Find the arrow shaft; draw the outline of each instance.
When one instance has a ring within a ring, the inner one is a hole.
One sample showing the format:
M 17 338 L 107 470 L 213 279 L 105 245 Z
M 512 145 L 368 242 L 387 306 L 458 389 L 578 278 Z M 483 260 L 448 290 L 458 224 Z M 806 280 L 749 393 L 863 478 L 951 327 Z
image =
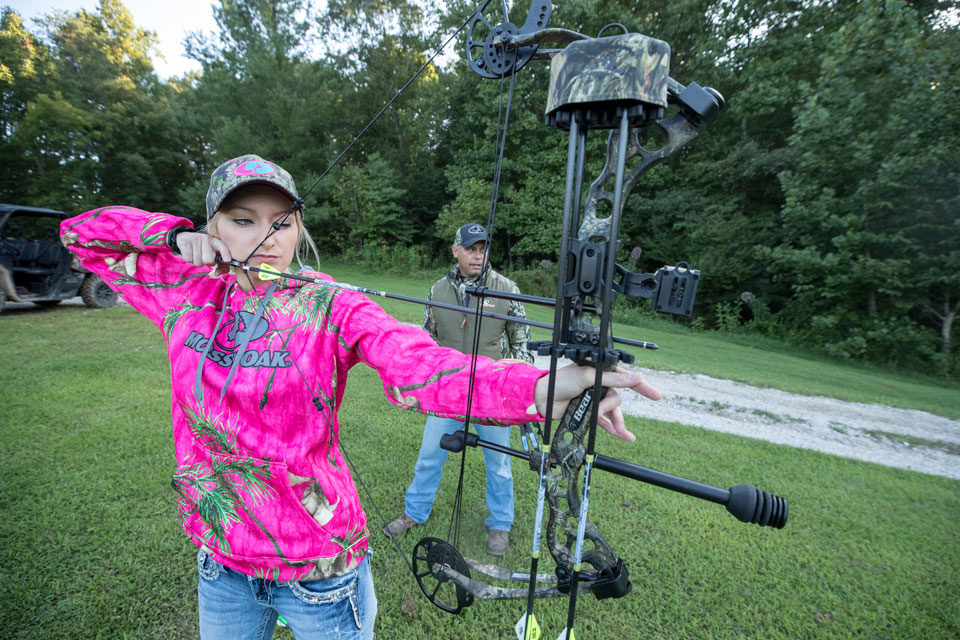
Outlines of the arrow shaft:
M 283 278 L 310 283 L 321 284 L 327 286 L 400 301 L 408 302 L 495 319 L 551 330 L 553 326 L 547 323 L 491 312 L 479 311 L 469 307 L 465 307 L 376 290 L 371 288 L 363 287 L 316 278 L 245 265 L 232 260 L 229 265 L 246 271 L 250 271 L 262 274 L 270 279 Z M 655 350 L 659 347 L 654 343 L 622 338 L 614 336 L 613 341 L 619 343 L 640 348 Z

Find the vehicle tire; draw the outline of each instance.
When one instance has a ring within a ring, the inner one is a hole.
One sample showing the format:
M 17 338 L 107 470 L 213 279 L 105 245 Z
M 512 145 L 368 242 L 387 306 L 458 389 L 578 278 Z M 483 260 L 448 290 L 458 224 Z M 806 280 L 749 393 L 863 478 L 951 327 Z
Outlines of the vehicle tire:
M 43 308 L 56 306 L 62 302 L 62 300 L 42 300 L 40 301 L 34 301 L 35 305 Z
M 2 313 L 4 309 L 7 298 L 7 297 L 3 290 L 1 288 L 0 290 L 0 313 Z
M 107 286 L 99 276 L 91 273 L 87 275 L 81 285 L 79 292 L 85 305 L 92 308 L 103 308 L 112 306 L 117 302 L 118 294 Z

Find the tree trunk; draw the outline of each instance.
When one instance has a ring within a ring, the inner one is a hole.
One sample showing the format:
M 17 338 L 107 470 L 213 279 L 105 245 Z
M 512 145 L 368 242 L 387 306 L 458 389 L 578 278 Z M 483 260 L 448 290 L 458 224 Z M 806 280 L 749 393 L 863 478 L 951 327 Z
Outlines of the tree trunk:
M 869 316 L 875 316 L 877 313 L 877 298 L 875 289 L 870 289 L 867 293 L 868 296 L 867 301 L 867 308 Z
M 952 325 L 957 313 L 960 304 L 955 305 L 951 310 L 948 296 L 944 303 L 944 314 L 942 320 L 941 332 L 944 354 L 944 366 L 945 372 L 949 372 L 951 368 Z
M 940 330 L 944 357 L 943 364 L 943 370 L 945 374 L 949 374 L 951 367 L 952 327 L 953 322 L 960 311 L 960 302 L 951 306 L 950 296 L 947 294 L 944 300 L 942 313 L 930 306 L 926 307 L 927 311 L 941 322 L 941 328 Z

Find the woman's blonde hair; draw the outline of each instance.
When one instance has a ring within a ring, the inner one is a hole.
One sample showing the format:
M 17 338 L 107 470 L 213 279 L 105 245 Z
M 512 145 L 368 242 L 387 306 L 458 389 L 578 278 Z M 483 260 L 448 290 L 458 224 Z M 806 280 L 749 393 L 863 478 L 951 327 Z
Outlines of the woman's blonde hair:
M 314 270 L 318 270 L 320 261 L 318 249 L 303 221 L 303 209 L 292 213 L 298 232 L 298 239 L 295 248 L 295 257 L 299 267 L 309 266 Z M 221 206 L 208 221 L 206 225 L 197 230 L 217 238 L 217 226 L 221 210 L 225 209 L 236 193 L 241 191 L 246 187 L 241 187 L 227 197 Z M 306 264 L 310 258 L 316 261 L 316 266 Z

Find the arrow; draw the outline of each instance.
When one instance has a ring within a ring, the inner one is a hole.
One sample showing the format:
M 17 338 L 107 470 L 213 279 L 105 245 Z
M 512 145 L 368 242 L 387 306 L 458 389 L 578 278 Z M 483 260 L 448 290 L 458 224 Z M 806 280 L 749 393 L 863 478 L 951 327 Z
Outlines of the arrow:
M 400 301 L 408 302 L 475 315 L 542 328 L 548 330 L 553 330 L 553 325 L 524 318 L 489 312 L 482 312 L 472 308 L 396 294 L 363 287 L 280 271 L 268 264 L 262 264 L 258 267 L 243 264 L 235 260 L 227 262 L 222 260 L 218 257 L 217 261 L 232 267 L 238 268 L 246 272 L 256 272 L 262 281 L 270 281 L 280 279 L 287 279 L 322 285 Z M 655 350 L 659 348 L 655 343 L 634 340 L 625 338 L 613 337 L 614 342 L 645 349 Z

